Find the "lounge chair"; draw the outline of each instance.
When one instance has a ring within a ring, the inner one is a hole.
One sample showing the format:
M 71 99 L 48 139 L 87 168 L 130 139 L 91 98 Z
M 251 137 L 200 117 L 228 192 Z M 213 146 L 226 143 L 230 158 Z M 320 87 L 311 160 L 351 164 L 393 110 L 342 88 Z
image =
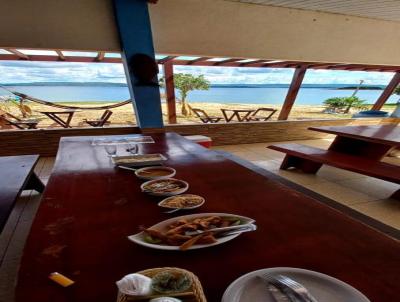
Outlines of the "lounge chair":
M 216 123 L 222 120 L 223 118 L 221 117 L 209 116 L 205 111 L 201 109 L 191 108 L 191 109 L 200 120 L 204 123 Z
M 111 116 L 114 113 L 110 110 L 105 110 L 101 117 L 99 119 L 95 120 L 90 120 L 84 119 L 84 122 L 88 124 L 93 127 L 102 127 L 106 124 L 107 124 L 111 123 L 108 121 Z
M 18 129 L 37 129 L 38 120 L 23 120 L 9 113 L 2 110 L 0 110 L 0 119 L 5 125 L 9 125 Z
M 249 122 L 250 121 L 266 121 L 270 119 L 278 110 L 277 109 L 269 108 L 259 108 L 247 118 Z M 259 115 L 260 112 L 268 112 L 268 114 L 264 115 Z

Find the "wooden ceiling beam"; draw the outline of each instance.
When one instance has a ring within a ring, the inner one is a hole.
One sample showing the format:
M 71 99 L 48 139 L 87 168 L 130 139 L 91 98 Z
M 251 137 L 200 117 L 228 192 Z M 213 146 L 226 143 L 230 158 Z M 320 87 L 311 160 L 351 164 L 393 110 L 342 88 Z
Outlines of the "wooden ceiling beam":
M 257 65 L 253 67 L 258 67 L 259 67 L 260 63 L 264 63 L 267 61 L 265 60 L 254 60 L 252 61 L 239 63 L 238 67 L 252 67 L 254 66 L 252 65 Z
M 341 64 L 335 63 L 318 63 L 316 64 L 310 64 L 309 67 L 311 69 L 327 69 L 333 66 L 339 65 Z
M 104 60 L 105 56 L 105 52 L 103 51 L 99 51 L 97 55 L 96 60 L 98 62 L 102 62 Z
M 6 61 L 15 60 L 13 61 L 18 60 L 21 59 L 17 56 L 13 54 L 0 54 L 0 61 L 4 60 Z
M 72 62 L 93 63 L 99 62 L 97 60 L 96 62 L 96 57 L 88 57 L 68 56 L 64 56 L 65 58 L 64 62 Z M 60 60 L 58 56 L 43 55 L 30 55 L 29 57 L 29 61 L 40 61 L 55 62 L 60 61 Z M 6 54 L 4 55 L 0 54 L 0 61 L 3 60 L 21 60 L 21 58 L 16 55 L 10 55 Z M 120 63 L 122 62 L 121 58 L 103 58 L 105 59 L 101 62 L 104 63 Z
M 210 59 L 209 57 L 200 57 L 198 58 L 193 60 L 189 60 L 187 65 L 194 65 L 199 62 L 206 61 Z
M 26 55 L 19 51 L 15 49 L 5 48 L 5 50 L 15 55 L 20 59 L 25 60 L 29 60 L 29 56 Z
M 173 60 L 179 56 L 168 56 L 164 58 L 158 60 L 158 64 L 164 64 Z
M 222 61 L 213 62 L 213 66 L 223 66 L 225 64 L 237 62 L 243 59 L 237 58 L 229 58 L 231 59 L 227 59 Z
M 57 54 L 60 61 L 65 61 L 65 57 L 62 51 L 60 50 L 55 50 L 55 51 Z

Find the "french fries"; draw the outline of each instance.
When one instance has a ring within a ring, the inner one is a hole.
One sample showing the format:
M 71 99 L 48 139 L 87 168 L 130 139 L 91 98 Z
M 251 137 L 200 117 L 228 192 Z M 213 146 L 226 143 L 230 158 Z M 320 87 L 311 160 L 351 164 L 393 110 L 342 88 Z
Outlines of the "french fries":
M 239 218 L 235 219 L 234 217 L 208 216 L 209 217 L 196 218 L 191 220 L 181 219 L 170 224 L 164 232 L 150 228 L 141 230 L 145 233 L 145 240 L 150 243 L 165 244 L 175 246 L 179 246 L 181 250 L 186 250 L 196 244 L 211 244 L 216 242 L 217 240 L 212 232 L 212 229 L 216 228 L 233 226 L 241 223 Z M 202 231 L 202 233 L 190 236 L 185 233 L 194 231 Z

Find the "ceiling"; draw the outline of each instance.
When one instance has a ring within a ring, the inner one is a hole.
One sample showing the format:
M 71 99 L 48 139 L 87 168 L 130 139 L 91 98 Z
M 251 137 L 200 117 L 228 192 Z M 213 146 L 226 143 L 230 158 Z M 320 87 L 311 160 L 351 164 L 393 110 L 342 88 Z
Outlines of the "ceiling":
M 316 11 L 342 14 L 377 19 L 400 22 L 400 0 L 227 0 L 227 1 L 267 5 Z

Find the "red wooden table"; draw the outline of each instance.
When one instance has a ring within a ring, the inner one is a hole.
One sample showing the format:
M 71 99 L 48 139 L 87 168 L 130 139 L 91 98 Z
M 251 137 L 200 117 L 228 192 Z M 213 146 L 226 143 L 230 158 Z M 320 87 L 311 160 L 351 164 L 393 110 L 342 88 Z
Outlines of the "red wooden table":
M 152 135 L 156 144 L 141 144 L 139 152 L 145 153 L 161 152 L 169 158 L 167 165 L 177 169 L 176 177 L 188 181 L 190 185 L 189 193 L 205 196 L 206 204 L 193 212 L 227 212 L 253 217 L 257 222 L 258 228 L 256 232 L 244 234 L 225 244 L 210 248 L 185 252 L 169 252 L 149 249 L 132 243 L 126 237 L 137 232 L 140 225 L 150 226 L 171 216 L 164 213 L 156 206 L 160 198 L 151 197 L 139 191 L 140 181 L 129 171 L 113 168 L 102 146 L 91 146 L 93 137 L 71 137 L 62 139 L 53 172 L 50 178 L 24 251 L 16 293 L 17 301 L 53 301 L 62 302 L 115 301 L 117 292 L 115 281 L 127 274 L 152 267 L 175 266 L 193 271 L 201 280 L 209 302 L 220 301 L 224 291 L 229 284 L 243 274 L 257 269 L 280 266 L 298 267 L 314 270 L 331 275 L 348 283 L 360 290 L 374 302 L 398 301 L 398 277 L 400 273 L 400 245 L 399 241 L 322 202 L 317 195 L 308 195 L 279 182 L 272 176 L 262 175 L 215 152 L 204 148 L 173 133 Z M 47 279 L 48 274 L 55 271 L 63 273 L 77 282 L 69 288 L 63 288 Z
M 336 135 L 335 139 L 329 148 L 329 150 L 337 151 L 344 153 L 366 157 L 377 160 L 381 160 L 387 153 L 396 148 L 400 148 L 400 127 L 396 125 L 374 125 L 372 126 L 343 126 L 311 127 L 308 129 L 312 130 Z

